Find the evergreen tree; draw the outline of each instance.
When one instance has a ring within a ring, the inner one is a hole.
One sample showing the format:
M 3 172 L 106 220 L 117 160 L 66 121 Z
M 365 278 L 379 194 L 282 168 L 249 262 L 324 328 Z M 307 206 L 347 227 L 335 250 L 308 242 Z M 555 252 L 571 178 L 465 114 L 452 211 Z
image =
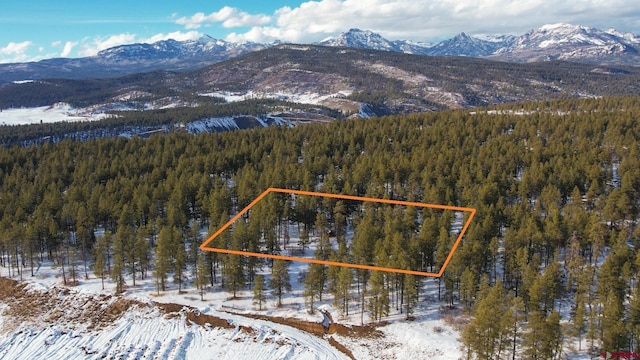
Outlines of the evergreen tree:
M 263 276 L 261 275 L 257 275 L 255 279 L 255 281 L 253 291 L 253 303 L 259 305 L 259 309 L 261 312 L 262 308 L 262 304 L 266 301 L 265 284 L 265 281 Z
M 385 285 L 385 273 L 378 271 L 373 271 L 369 280 L 369 299 L 367 308 L 369 311 L 371 319 L 375 322 L 380 320 L 384 317 L 389 315 L 390 306 L 389 301 L 389 293 L 388 289 Z
M 174 235 L 172 247 L 173 251 L 174 278 L 174 282 L 178 283 L 178 289 L 179 293 L 182 292 L 183 275 L 185 268 L 186 270 L 187 256 L 184 241 L 184 235 L 177 231 L 176 231 Z
M 285 291 L 291 291 L 290 277 L 288 271 L 288 262 L 281 260 L 275 260 L 272 270 L 272 274 L 271 278 L 269 282 L 269 286 L 273 291 L 278 300 L 277 306 L 279 307 L 282 306 L 282 296 Z
M 450 242 L 451 238 L 447 229 L 441 226 L 439 233 L 438 240 L 438 245 L 435 257 L 435 262 L 438 269 L 439 269 L 443 266 L 446 259 L 450 252 L 451 246 Z M 442 277 L 438 277 L 438 300 L 442 299 L 441 298 L 441 287 Z
M 158 293 L 166 290 L 166 279 L 173 263 L 172 254 L 172 245 L 174 241 L 173 238 L 175 236 L 174 232 L 178 232 L 174 228 L 165 226 L 160 231 L 158 236 L 157 245 L 155 249 L 155 258 L 154 275 L 156 279 L 157 289 Z
M 460 300 L 463 304 L 466 309 L 470 310 L 473 304 L 476 293 L 476 276 L 470 268 L 466 267 L 463 272 L 461 276 L 460 287 Z
M 204 293 L 206 292 L 206 288 L 209 282 L 209 273 L 208 271 L 209 267 L 209 263 L 207 259 L 209 252 L 199 251 L 197 254 L 197 269 L 196 273 L 195 284 L 194 284 L 199 291 L 201 297 L 201 301 L 205 300 L 204 299 Z
M 106 256 L 106 243 L 105 236 L 101 236 L 97 238 L 96 244 L 94 249 L 95 255 L 94 270 L 94 274 L 101 279 L 102 290 L 104 290 L 104 279 L 109 273 L 107 269 Z
M 406 317 L 408 320 L 413 313 L 418 303 L 418 289 L 420 285 L 420 279 L 414 275 L 409 274 L 405 275 L 403 284 L 405 289 L 403 291 L 404 299 L 403 301 L 406 308 Z
M 558 312 L 554 311 L 547 317 L 543 311 L 533 311 L 529 316 L 525 332 L 523 335 L 523 358 L 528 359 L 554 359 L 560 353 L 563 342 L 563 337 L 560 325 L 560 316 Z
M 324 289 L 325 277 L 324 271 L 325 273 L 324 265 L 313 263 L 309 265 L 308 271 L 305 277 L 304 282 L 304 290 L 303 295 L 307 304 L 309 308 L 308 311 L 313 314 L 314 312 L 314 304 L 316 300 L 321 300 L 322 293 Z
M 242 256 L 233 254 L 226 254 L 224 262 L 223 274 L 225 281 L 225 286 L 233 295 L 234 300 L 237 295 L 237 291 L 243 288 L 246 282 L 246 277 L 244 259 Z M 242 250 L 245 248 L 247 233 L 246 223 L 242 220 L 239 220 L 231 236 L 231 244 L 230 248 L 233 250 Z
M 335 285 L 334 300 L 334 305 L 344 314 L 348 316 L 349 314 L 349 310 L 350 288 L 353 282 L 354 274 L 352 269 L 347 267 L 339 267 L 337 271 L 337 280 Z
M 128 232 L 120 229 L 124 229 L 127 227 L 121 227 L 114 237 L 113 252 L 114 250 L 113 259 L 113 264 L 111 274 L 111 278 L 116 284 L 116 293 L 121 293 L 124 289 L 124 276 L 126 265 L 126 255 L 128 236 Z
M 230 254 L 225 255 L 225 259 L 223 271 L 223 275 L 225 280 L 225 286 L 233 295 L 233 299 L 237 299 L 237 291 L 241 290 L 245 285 L 246 278 L 245 275 L 243 261 L 242 257 L 240 255 Z
M 484 288 L 473 312 L 475 316 L 469 325 L 465 327 L 462 333 L 462 342 L 466 350 L 468 355 L 474 355 L 481 359 L 492 359 L 496 357 L 501 348 L 501 340 L 507 337 L 506 335 L 510 333 L 510 327 L 507 328 L 505 323 L 500 320 L 507 311 L 504 287 L 499 280 L 495 285 L 489 288 Z

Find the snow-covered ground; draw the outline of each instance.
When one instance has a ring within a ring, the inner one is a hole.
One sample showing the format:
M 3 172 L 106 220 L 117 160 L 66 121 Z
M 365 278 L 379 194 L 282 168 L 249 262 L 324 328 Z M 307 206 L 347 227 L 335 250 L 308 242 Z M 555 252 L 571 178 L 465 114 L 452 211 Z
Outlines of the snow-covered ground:
M 68 104 L 64 103 L 57 103 L 51 106 L 31 108 L 5 109 L 0 112 L 0 125 L 20 125 L 44 123 L 87 121 L 95 121 L 103 119 L 110 116 L 104 113 L 99 113 L 89 112 L 82 109 L 75 109 Z
M 257 92 L 249 91 L 245 93 L 219 92 L 201 93 L 200 96 L 206 96 L 223 98 L 228 102 L 235 102 L 253 99 L 275 99 L 304 104 L 321 104 L 323 101 L 333 97 L 343 97 L 351 95 L 353 91 L 351 90 L 342 90 L 335 94 L 323 95 L 316 93 L 272 92 Z
M 135 307 L 125 312 L 123 316 L 110 325 L 98 330 L 73 330 L 60 323 L 44 327 L 20 325 L 13 334 L 7 334 L 0 337 L 0 359 L 77 359 L 81 358 L 98 359 L 275 359 L 344 359 L 348 358 L 323 339 L 286 326 L 224 314 L 220 314 L 236 326 L 232 329 L 195 325 L 188 321 L 183 311 L 175 318 L 165 316 L 158 308 L 141 308 Z M 243 330 L 242 326 L 250 327 L 252 331 Z
M 44 313 L 38 317 L 20 319 L 4 315 L 7 305 L 0 302 L 0 359 L 73 358 L 152 359 L 347 359 L 346 355 L 330 344 L 330 337 L 347 348 L 356 359 L 423 359 L 427 358 L 456 359 L 461 357 L 459 333 L 444 322 L 436 298 L 437 282 L 426 278 L 420 304 L 412 320 L 406 320 L 404 315 L 392 309 L 386 325 L 376 328 L 383 333 L 382 337 L 356 337 L 334 334 L 320 337 L 292 327 L 268 321 L 249 318 L 247 314 L 296 319 L 317 323 L 322 321 L 321 312 L 309 314 L 306 309 L 298 276 L 308 266 L 303 263 L 292 263 L 289 267 L 293 291 L 284 295 L 282 307 L 277 307 L 275 298 L 270 295 L 261 312 L 253 303 L 251 289 L 239 292 L 237 299 L 232 300 L 230 294 L 216 287 L 209 289 L 202 302 L 196 289 L 190 285 L 181 294 L 172 282 L 167 291 L 157 293 L 153 279 L 137 280 L 134 287 L 130 278 L 123 296 L 114 297 L 114 285 L 107 280 L 103 291 L 100 280 L 91 273 L 88 280 L 82 278 L 76 287 L 62 287 L 60 269 L 44 263 L 34 277 L 24 274 L 29 292 L 52 294 L 65 300 L 51 309 L 41 309 Z M 224 319 L 235 326 L 231 329 L 194 325 L 186 318 L 184 310 L 177 316 L 165 316 L 156 306 L 142 307 L 132 306 L 113 322 L 96 328 L 86 325 L 79 314 L 79 323 L 66 317 L 52 316 L 60 312 L 73 312 L 86 307 L 89 302 L 102 301 L 104 309 L 117 299 L 128 299 L 141 304 L 162 303 L 186 305 L 202 313 Z M 343 316 L 331 305 L 332 297 L 327 293 L 315 306 L 330 312 L 335 322 L 345 325 L 360 325 L 361 315 L 353 299 L 349 316 Z M 0 275 L 7 276 L 6 269 L 0 267 Z M 242 327 L 253 329 L 242 332 Z M 365 324 L 371 320 L 365 315 Z

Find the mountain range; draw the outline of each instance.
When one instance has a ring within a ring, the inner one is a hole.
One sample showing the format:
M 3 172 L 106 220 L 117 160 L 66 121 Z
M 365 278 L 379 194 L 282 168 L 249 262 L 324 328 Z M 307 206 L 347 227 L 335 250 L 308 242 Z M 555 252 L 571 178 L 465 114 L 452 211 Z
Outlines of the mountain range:
M 630 33 L 622 33 L 612 29 L 604 31 L 599 29 L 578 25 L 561 23 L 545 25 L 520 36 L 505 35 L 469 36 L 463 32 L 450 39 L 435 44 L 406 41 L 390 41 L 373 32 L 353 29 L 337 37 L 324 40 L 320 44 L 330 46 L 338 46 L 382 50 L 436 56 L 466 56 L 513 62 L 529 62 L 555 60 L 560 60 L 613 65 L 640 65 L 640 37 Z
M 33 144 L 67 138 L 80 139 L 109 136 L 140 136 L 177 129 L 190 132 L 223 131 L 281 124 L 292 126 L 298 123 L 323 122 L 350 117 L 366 117 L 436 111 L 449 108 L 467 108 L 512 102 L 611 96 L 640 96 L 640 67 L 590 64 L 556 60 L 525 63 L 507 62 L 460 56 L 429 56 L 387 51 L 316 45 L 280 44 L 222 61 L 197 70 L 180 72 L 161 70 L 101 79 L 49 79 L 18 81 L 0 84 L 0 124 L 12 125 L 31 117 L 43 124 L 27 128 L 10 126 L 0 127 L 0 145 Z M 51 114 L 63 112 L 69 120 L 54 127 L 48 125 Z M 105 119 L 97 122 L 88 122 L 95 119 Z
M 543 26 L 520 36 L 500 35 L 471 36 L 462 33 L 436 44 L 403 40 L 391 41 L 374 32 L 367 30 L 352 29 L 338 36 L 322 40 L 318 45 L 378 50 L 421 55 L 476 57 L 509 62 L 530 62 L 554 60 L 563 60 L 605 65 L 640 65 L 640 36 L 611 29 L 605 31 L 584 26 L 560 23 Z M 5 82 L 52 78 L 82 79 L 111 77 L 157 70 L 186 71 L 193 70 L 254 51 L 274 46 L 279 44 L 233 43 L 205 36 L 199 39 L 186 41 L 166 40 L 150 44 L 133 44 L 119 46 L 104 50 L 92 57 L 76 58 L 58 58 L 26 63 L 0 64 L 0 83 Z
M 152 44 L 141 43 L 118 46 L 100 51 L 96 56 L 77 58 L 59 58 L 47 59 L 36 62 L 22 63 L 0 64 L 0 83 L 5 82 L 53 78 L 78 79 L 101 78 L 113 77 L 158 70 L 187 71 L 198 69 L 224 60 L 242 55 L 249 52 L 263 49 L 272 45 L 252 43 L 233 43 L 207 36 L 204 36 L 196 40 L 178 41 L 172 39 L 160 41 Z

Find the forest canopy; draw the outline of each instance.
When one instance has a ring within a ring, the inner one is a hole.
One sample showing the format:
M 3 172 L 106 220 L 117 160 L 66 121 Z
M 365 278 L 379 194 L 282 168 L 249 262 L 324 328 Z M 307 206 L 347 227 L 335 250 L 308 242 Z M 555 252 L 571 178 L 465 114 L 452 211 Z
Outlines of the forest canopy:
M 584 341 L 592 348 L 640 350 L 640 234 L 637 223 L 640 201 L 640 97 L 556 101 L 502 105 L 494 109 L 443 111 L 436 113 L 338 121 L 287 128 L 279 127 L 199 135 L 181 134 L 155 135 L 147 139 L 99 139 L 80 142 L 68 140 L 36 146 L 0 149 L 0 260 L 12 276 L 32 273 L 38 262 L 51 258 L 75 273 L 84 273 L 92 265 L 95 275 L 120 284 L 153 274 L 163 287 L 170 274 L 182 282 L 185 269 L 198 269 L 202 277 L 191 280 L 198 287 L 224 279 L 227 291 L 234 292 L 255 283 L 258 267 L 278 267 L 279 280 L 268 285 L 281 292 L 287 291 L 286 266 L 280 263 L 240 260 L 232 256 L 203 256 L 196 247 L 203 241 L 197 231 L 203 226 L 213 230 L 268 187 L 296 189 L 472 207 L 478 212 L 442 279 L 442 301 L 465 309 L 474 317 L 461 338 L 466 350 L 479 358 L 495 358 L 514 350 L 531 358 L 556 357 L 565 337 Z M 341 302 L 355 283 L 367 288 L 366 306 L 374 322 L 385 318 L 391 309 L 390 298 L 402 301 L 408 314 L 422 279 L 381 273 L 356 271 L 342 274 L 318 267 L 308 269 L 304 295 L 313 303 L 327 288 Z M 446 242 L 451 219 L 436 220 L 425 214 L 403 218 L 386 228 L 398 215 L 362 212 L 353 223 L 368 224 L 389 248 L 375 249 L 375 242 L 366 242 L 322 255 L 356 257 L 375 251 L 390 256 L 396 242 L 424 239 L 422 250 L 436 266 L 442 242 Z M 335 228 L 336 217 L 348 211 L 336 211 L 337 204 L 317 205 L 313 214 L 296 211 L 295 207 L 272 204 L 280 209 L 258 222 L 242 221 L 227 238 L 228 245 L 242 247 L 254 236 L 267 238 L 269 230 L 282 219 L 307 223 L 312 232 L 325 220 Z M 434 223 L 413 233 L 410 220 Z M 560 305 L 571 303 L 567 318 L 560 317 Z M 560 321 L 570 324 L 561 332 Z

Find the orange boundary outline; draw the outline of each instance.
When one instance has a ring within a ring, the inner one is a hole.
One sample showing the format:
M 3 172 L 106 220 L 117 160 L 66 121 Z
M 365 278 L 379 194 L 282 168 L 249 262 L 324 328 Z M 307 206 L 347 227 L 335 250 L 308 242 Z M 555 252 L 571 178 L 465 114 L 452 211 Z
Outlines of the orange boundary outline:
M 275 188 L 268 188 L 241 211 L 232 218 L 200 245 L 200 250 L 223 253 L 277 259 L 346 267 L 362 269 L 383 271 L 432 277 L 440 277 L 449 263 L 463 236 L 476 213 L 476 209 L 470 208 L 442 205 L 374 198 L 306 191 Z M 332 198 L 350 200 L 390 204 L 458 211 L 471 213 L 460 232 L 439 272 L 435 273 L 391 268 L 338 262 L 271 254 L 267 254 L 235 250 L 208 247 L 207 245 L 256 204 L 271 192 L 284 193 Z

